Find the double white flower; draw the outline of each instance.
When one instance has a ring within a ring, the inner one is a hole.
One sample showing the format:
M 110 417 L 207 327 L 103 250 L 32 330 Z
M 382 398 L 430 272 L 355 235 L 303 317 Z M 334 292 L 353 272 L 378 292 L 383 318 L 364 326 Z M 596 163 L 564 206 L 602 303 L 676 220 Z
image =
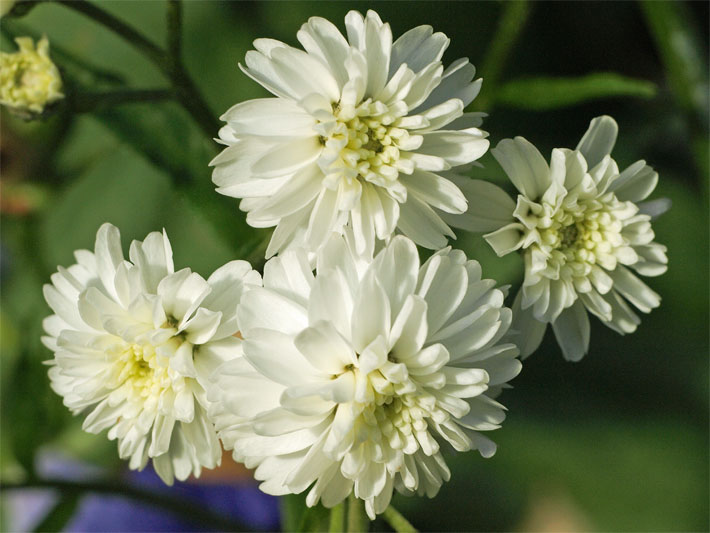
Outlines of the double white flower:
M 214 385 L 209 392 L 211 412 L 225 447 L 234 449 L 234 459 L 253 469 L 263 491 L 276 495 L 301 492 L 311 487 L 306 501 L 311 507 L 320 501 L 327 507 L 335 506 L 352 492 L 366 503 L 366 511 L 372 519 L 387 508 L 394 488 L 403 493 L 418 493 L 433 497 L 450 474 L 439 449 L 444 443 L 459 451 L 478 449 L 486 458 L 495 452 L 495 444 L 478 432 L 496 429 L 505 417 L 504 407 L 490 398 L 521 370 L 516 345 L 500 343 L 511 322 L 511 311 L 503 306 L 504 295 L 491 280 L 481 279 L 480 264 L 449 248 L 436 253 L 421 267 L 415 243 L 402 236 L 396 237 L 371 261 L 362 261 L 342 237 L 333 236 L 320 252 L 314 277 L 304 249 L 285 252 L 265 264 L 264 286 L 245 293 L 237 313 L 244 340 L 244 357 L 225 363 L 213 375 Z
M 499 229 L 484 236 L 499 256 L 520 250 L 525 260 L 525 275 L 522 288 L 514 304 L 515 324 L 523 356 L 529 355 L 540 343 L 547 324 L 551 323 L 556 337 L 565 357 L 571 360 L 580 360 L 588 350 L 590 329 L 587 311 L 597 316 L 607 326 L 622 334 L 634 332 L 640 321 L 626 301 L 645 313 L 660 305 L 660 297 L 636 276 L 658 276 L 667 270 L 666 247 L 655 242 L 650 218 L 660 214 L 668 208 L 667 200 L 644 202 L 657 185 L 658 174 L 643 161 L 638 161 L 621 172 L 610 154 L 616 140 L 618 128 L 612 117 L 603 116 L 594 119 L 575 150 L 554 149 L 549 167 L 536 148 L 522 137 L 501 141 L 492 152 L 518 191 L 517 202 L 513 202 L 505 192 L 490 183 L 478 182 L 476 186 L 480 194 L 472 202 L 472 213 L 478 213 L 478 226 L 481 231 Z
M 463 179 L 450 169 L 462 170 L 485 153 L 488 147 L 487 134 L 479 129 L 482 114 L 462 112 L 480 91 L 481 79 L 474 81 L 475 69 L 466 59 L 458 59 L 445 70 L 440 60 L 450 40 L 427 25 L 411 29 L 393 43 L 391 29 L 371 10 L 365 17 L 353 10 L 345 17 L 347 39 L 327 20 L 313 16 L 296 34 L 305 52 L 272 39 L 256 39 L 242 70 L 276 96 L 239 103 L 224 114 L 225 125 L 218 134 L 227 148 L 210 163 L 215 166 L 213 179 L 220 193 L 239 198 L 249 224 L 256 227 L 276 227 L 266 257 L 297 245 L 316 252 L 333 232 L 342 233 L 344 225 L 351 225 L 358 252 L 372 255 L 376 240 L 386 240 L 397 229 L 426 248 L 438 249 L 446 245 L 446 236 L 456 238 L 444 219 L 455 225 L 448 215 L 465 213 L 468 204 L 457 184 Z
M 45 298 L 56 314 L 44 320 L 44 344 L 54 353 L 49 374 L 53 388 L 75 414 L 88 412 L 83 428 L 93 434 L 109 428 L 108 438 L 118 440 L 119 456 L 130 461 L 131 469 L 142 469 L 151 457 L 156 472 L 170 485 L 175 477 L 184 481 L 191 473 L 198 477 L 202 467 L 213 468 L 221 461 L 221 448 L 212 423 L 208 417 L 204 386 L 210 373 L 224 361 L 240 355 L 240 340 L 232 336 L 237 332 L 236 311 L 242 293 L 252 284 L 260 284 L 260 276 L 245 261 L 233 261 L 219 268 L 207 281 L 187 268 L 174 273 L 171 248 L 166 234 L 150 233 L 143 242 L 134 241 L 130 248 L 130 262 L 124 260 L 118 228 L 106 223 L 98 231 L 94 253 L 82 249 L 75 253 L 77 263 L 66 269 L 60 267 L 44 290 Z

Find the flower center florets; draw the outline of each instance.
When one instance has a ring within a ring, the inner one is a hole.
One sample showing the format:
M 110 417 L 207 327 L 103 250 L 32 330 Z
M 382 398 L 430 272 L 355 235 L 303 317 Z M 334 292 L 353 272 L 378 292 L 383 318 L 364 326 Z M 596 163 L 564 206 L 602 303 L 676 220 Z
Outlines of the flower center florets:
M 329 153 L 324 170 L 328 174 L 335 168 L 341 176 L 349 180 L 362 179 L 384 187 L 396 180 L 400 171 L 407 171 L 407 165 L 400 161 L 400 152 L 409 148 L 411 141 L 409 132 L 398 125 L 401 119 L 407 112 L 406 106 L 395 104 L 389 106 L 381 102 L 368 99 L 356 106 L 335 103 L 332 107 L 332 117 L 320 124 L 323 130 L 320 138 Z
M 607 269 L 615 268 L 617 261 L 617 253 L 619 249 L 628 245 L 627 240 L 623 237 L 622 232 L 626 219 L 634 215 L 637 209 L 630 209 L 627 202 L 619 202 L 612 194 L 603 201 L 599 199 L 581 200 L 569 206 L 561 206 L 553 215 L 539 217 L 537 227 L 533 230 L 539 233 L 539 248 L 548 258 L 551 277 L 587 277 L 595 264 Z
M 356 406 L 360 412 L 357 425 L 357 439 L 354 444 L 369 442 L 376 444 L 376 449 L 383 445 L 395 451 L 410 455 L 415 453 L 421 448 L 428 456 L 438 451 L 439 445 L 429 432 L 431 421 L 443 424 L 450 416 L 437 403 L 436 398 L 407 375 L 384 377 L 389 373 L 386 367 L 384 371 L 374 370 L 366 376 L 358 376 L 359 369 L 354 370 L 357 379 L 365 379 L 372 392 L 364 402 L 359 402 L 356 396 Z M 387 362 L 384 366 L 392 368 L 397 363 Z M 383 460 L 379 455 L 373 460 Z
M 125 388 L 129 398 L 137 399 L 145 399 L 151 397 L 158 397 L 164 391 L 172 387 L 172 380 L 169 375 L 167 358 L 157 354 L 155 348 L 149 344 L 134 344 L 127 345 L 117 359 L 115 364 L 114 383 L 116 388 Z

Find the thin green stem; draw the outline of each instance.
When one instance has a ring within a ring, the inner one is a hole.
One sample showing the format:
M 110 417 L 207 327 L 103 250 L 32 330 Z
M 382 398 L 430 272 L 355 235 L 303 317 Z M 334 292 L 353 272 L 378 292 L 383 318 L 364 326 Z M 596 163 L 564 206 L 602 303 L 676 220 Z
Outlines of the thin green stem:
M 175 94 L 172 90 L 166 89 L 142 90 L 121 90 L 97 92 L 89 92 L 77 93 L 72 96 L 72 109 L 76 112 L 81 113 L 94 111 L 98 109 L 127 103 L 146 102 L 169 99 L 174 98 Z
M 148 40 L 130 26 L 86 0 L 57 0 L 61 4 L 86 16 L 101 24 L 121 37 L 135 47 L 157 66 L 175 86 L 176 98 L 192 117 L 208 138 L 212 139 L 219 129 L 219 123 L 215 118 L 197 87 L 187 73 L 181 61 Z M 168 15 L 169 20 L 177 19 L 177 29 L 179 30 L 180 15 L 174 15 L 179 11 L 179 7 L 172 15 Z M 171 39 L 171 47 L 179 43 L 179 39 L 173 35 Z
M 179 65 L 181 62 L 181 45 L 182 23 L 182 4 L 180 0 L 168 0 L 166 15 L 167 35 L 168 53 L 175 64 Z
M 345 507 L 343 503 L 341 503 L 333 507 L 330 512 L 329 525 L 328 533 L 341 533 L 343 530 L 345 514 Z
M 391 505 L 390 505 L 381 516 L 397 533 L 417 533 L 418 531 L 404 516 Z
M 489 49 L 485 55 L 485 60 L 480 71 L 484 79 L 485 94 L 481 95 L 476 101 L 477 106 L 487 110 L 492 104 L 491 98 L 485 95 L 493 94 L 509 56 L 521 33 L 526 21 L 530 10 L 530 6 L 527 0 L 512 0 L 503 3 L 503 11 Z
M 369 520 L 364 509 L 364 502 L 355 496 L 354 492 L 349 495 L 348 500 L 347 526 L 346 531 L 349 533 L 360 533 L 369 530 Z
M 165 52 L 159 47 L 150 41 L 133 28 L 116 17 L 93 4 L 83 0 L 56 0 L 61 4 L 90 18 L 109 29 L 121 37 L 149 58 L 153 62 L 157 64 L 163 63 L 165 58 Z
M 83 482 L 51 479 L 33 479 L 20 483 L 0 483 L 0 492 L 11 490 L 38 488 L 56 489 L 65 494 L 69 492 L 81 493 L 88 492 L 118 495 L 153 505 L 187 518 L 192 522 L 208 525 L 224 531 L 246 531 L 245 526 L 226 517 L 205 510 L 204 506 L 195 504 L 191 501 L 137 488 L 126 484 L 122 484 L 109 481 L 87 481 Z

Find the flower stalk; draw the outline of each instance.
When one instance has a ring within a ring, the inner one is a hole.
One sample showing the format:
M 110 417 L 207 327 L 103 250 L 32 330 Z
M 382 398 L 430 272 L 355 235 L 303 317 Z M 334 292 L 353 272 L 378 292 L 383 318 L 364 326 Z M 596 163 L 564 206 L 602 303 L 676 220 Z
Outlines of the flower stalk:
M 381 516 L 397 533 L 417 533 L 417 529 L 397 510 L 390 504 Z
M 177 1 L 170 3 L 168 13 L 168 21 L 169 51 L 164 50 L 147 39 L 133 28 L 95 5 L 83 0 L 57 0 L 63 5 L 78 12 L 104 26 L 112 31 L 136 48 L 160 69 L 175 87 L 177 99 L 199 126 L 206 135 L 211 139 L 219 129 L 219 124 L 214 118 L 202 95 L 186 71 L 178 54 L 180 46 L 181 11 Z
M 355 496 L 353 491 L 348 497 L 348 501 L 347 526 L 346 531 L 349 533 L 359 533 L 369 530 L 369 521 L 365 512 L 364 502 Z
M 111 107 L 117 105 L 128 103 L 146 102 L 172 99 L 175 95 L 174 91 L 167 89 L 152 89 L 140 90 L 122 89 L 120 90 L 97 92 L 84 92 L 73 95 L 71 105 L 73 111 L 79 113 L 92 112 L 99 108 Z
M 328 531 L 331 533 L 338 533 L 342 532 L 344 528 L 345 512 L 345 507 L 342 502 L 332 508 L 330 512 L 329 525 Z

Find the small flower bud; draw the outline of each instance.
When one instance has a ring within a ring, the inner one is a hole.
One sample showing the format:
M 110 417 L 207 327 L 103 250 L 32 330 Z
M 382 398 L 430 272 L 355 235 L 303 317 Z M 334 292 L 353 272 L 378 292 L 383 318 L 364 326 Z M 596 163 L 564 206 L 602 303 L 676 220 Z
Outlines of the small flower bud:
M 49 56 L 49 43 L 46 36 L 39 40 L 36 45 L 30 37 L 19 37 L 15 39 L 19 49 L 16 53 L 0 53 L 0 103 L 6 106 L 15 113 L 26 118 L 33 118 L 43 112 L 46 106 L 64 97 L 61 91 L 62 87 L 62 82 L 59 71 Z

